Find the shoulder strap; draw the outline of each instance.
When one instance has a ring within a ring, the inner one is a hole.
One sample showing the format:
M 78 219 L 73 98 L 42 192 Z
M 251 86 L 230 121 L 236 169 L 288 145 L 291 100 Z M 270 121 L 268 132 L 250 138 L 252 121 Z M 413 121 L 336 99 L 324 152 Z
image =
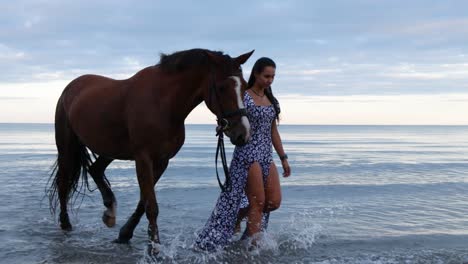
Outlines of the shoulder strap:
M 247 91 L 246 89 L 244 96 L 244 103 L 245 107 L 247 107 L 251 106 L 252 102 L 253 104 L 253 99 Z

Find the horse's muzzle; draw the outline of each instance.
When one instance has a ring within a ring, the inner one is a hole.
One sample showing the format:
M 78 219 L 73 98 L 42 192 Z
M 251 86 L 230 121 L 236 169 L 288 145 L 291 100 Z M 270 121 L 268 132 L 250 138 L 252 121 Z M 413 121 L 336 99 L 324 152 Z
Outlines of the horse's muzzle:
M 238 146 L 242 146 L 246 144 L 250 139 L 250 130 L 248 133 L 246 130 L 243 126 L 238 127 L 240 128 L 235 129 L 231 129 L 225 132 L 226 134 L 229 138 L 232 144 Z
M 245 135 L 239 135 L 236 137 L 230 137 L 230 139 L 231 143 L 237 146 L 241 146 L 245 145 L 248 141 L 248 139 L 246 139 Z

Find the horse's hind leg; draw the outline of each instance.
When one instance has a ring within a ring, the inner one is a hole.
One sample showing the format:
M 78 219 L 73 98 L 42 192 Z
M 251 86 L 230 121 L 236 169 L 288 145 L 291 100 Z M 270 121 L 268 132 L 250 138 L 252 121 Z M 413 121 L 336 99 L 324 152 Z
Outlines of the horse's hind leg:
M 69 217 L 67 210 L 68 202 L 68 197 L 70 190 L 68 182 L 69 182 L 66 171 L 68 170 L 62 166 L 58 165 L 57 176 L 57 188 L 58 196 L 60 204 L 60 213 L 59 218 L 61 230 L 70 231 L 72 230 L 72 226 L 70 222 Z
M 120 230 L 118 239 L 115 240 L 115 242 L 120 243 L 127 243 L 133 236 L 134 230 L 138 224 L 141 218 L 145 212 L 146 203 L 143 195 L 143 191 L 141 191 L 140 200 L 134 212 L 123 227 Z M 163 160 L 165 161 L 158 162 L 154 164 L 153 177 L 154 175 L 153 182 L 153 190 L 155 185 L 158 181 L 167 167 L 168 165 L 168 160 Z M 157 202 L 155 202 L 156 206 L 156 210 L 154 219 L 156 220 L 159 211 L 158 208 Z M 159 235 L 157 229 L 157 224 L 155 230 L 155 235 L 159 243 Z
M 116 222 L 116 207 L 117 205 L 115 197 L 111 189 L 110 185 L 105 176 L 104 171 L 113 160 L 102 156 L 99 156 L 89 169 L 89 173 L 92 177 L 98 188 L 102 196 L 104 206 L 107 208 L 104 212 L 102 218 L 103 222 L 109 227 L 113 227 Z
M 73 229 L 69 219 L 67 208 L 72 185 L 71 184 L 73 175 L 72 168 L 73 157 L 72 152 L 71 143 L 73 136 L 70 132 L 68 125 L 65 120 L 61 119 L 62 117 L 59 112 L 56 117 L 55 132 L 56 130 L 56 143 L 58 152 L 56 173 L 52 189 L 56 189 L 52 193 L 52 197 L 54 197 L 54 192 L 56 191 L 60 205 L 60 211 L 59 220 L 61 229 L 69 231 Z
M 79 142 L 78 138 L 69 125 L 67 118 L 61 105 L 61 99 L 57 107 L 55 122 L 55 134 L 56 144 L 58 152 L 56 174 L 52 183 L 50 196 L 51 200 L 55 200 L 55 195 L 57 192 L 60 205 L 60 225 L 63 230 L 71 230 L 72 226 L 70 222 L 67 210 L 67 206 L 69 201 L 75 192 L 81 173 L 82 167 L 86 167 L 86 147 Z

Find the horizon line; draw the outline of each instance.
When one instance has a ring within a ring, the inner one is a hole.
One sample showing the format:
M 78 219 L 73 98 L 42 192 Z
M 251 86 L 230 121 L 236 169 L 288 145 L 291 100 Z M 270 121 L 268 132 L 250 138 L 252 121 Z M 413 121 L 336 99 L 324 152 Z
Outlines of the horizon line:
M 468 126 L 468 124 L 286 124 L 280 123 L 279 126 L 283 125 L 292 126 Z M 32 124 L 41 125 L 54 125 L 54 123 L 46 122 L 0 122 L 0 125 L 14 124 L 18 125 L 19 124 L 29 124 L 34 125 Z M 215 123 L 187 123 L 184 125 L 199 125 L 214 126 L 217 124 Z

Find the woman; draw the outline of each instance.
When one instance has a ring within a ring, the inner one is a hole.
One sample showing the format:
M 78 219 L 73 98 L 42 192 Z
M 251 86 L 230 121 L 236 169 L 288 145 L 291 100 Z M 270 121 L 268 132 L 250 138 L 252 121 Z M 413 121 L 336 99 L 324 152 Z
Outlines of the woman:
M 252 137 L 246 145 L 236 147 L 234 151 L 230 169 L 232 189 L 221 193 L 214 210 L 210 218 L 196 240 L 197 247 L 208 250 L 213 250 L 226 245 L 234 234 L 237 220 L 243 217 L 243 211 L 247 214 L 248 219 L 247 226 L 244 236 L 252 237 L 267 227 L 270 212 L 278 208 L 281 201 L 281 193 L 278 172 L 272 158 L 272 144 L 280 158 L 284 172 L 283 176 L 288 177 L 291 173 L 287 155 L 283 149 L 281 139 L 277 127 L 280 110 L 278 101 L 273 95 L 271 88 L 275 75 L 276 66 L 272 59 L 266 58 L 259 58 L 254 65 L 248 83 L 248 88 L 244 96 L 244 103 L 247 109 L 252 130 Z M 238 214 L 242 203 L 245 208 Z M 247 197 L 248 202 L 242 202 L 243 198 Z

